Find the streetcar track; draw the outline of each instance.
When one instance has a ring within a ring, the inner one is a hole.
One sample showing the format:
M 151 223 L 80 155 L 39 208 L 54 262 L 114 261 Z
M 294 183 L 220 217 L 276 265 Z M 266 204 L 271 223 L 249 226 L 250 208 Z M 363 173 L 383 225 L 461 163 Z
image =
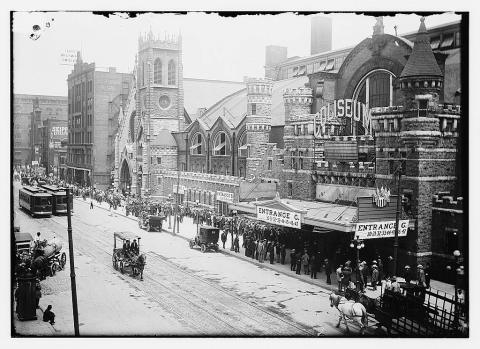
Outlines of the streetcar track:
M 261 312 L 271 318 L 278 320 L 287 325 L 292 327 L 308 336 L 314 336 L 315 332 L 309 331 L 291 322 L 284 319 L 279 316 L 237 296 L 221 287 L 211 283 L 180 266 L 166 259 L 157 253 L 152 251 L 148 252 L 149 258 L 163 264 L 168 268 L 179 270 L 183 273 L 190 277 L 200 281 L 209 287 L 211 287 L 242 303 L 247 306 Z M 222 319 L 216 314 L 188 298 L 193 296 L 184 289 L 185 296 L 178 294 L 179 287 L 169 287 L 154 279 L 147 273 L 146 278 L 152 283 L 154 283 L 169 291 L 175 297 L 183 299 L 196 308 L 208 314 L 210 317 L 227 326 L 230 334 L 232 329 L 236 332 L 246 335 L 252 333 L 243 331 L 241 329 L 230 324 L 227 319 Z M 107 256 L 111 257 L 112 253 L 108 251 L 111 249 L 110 242 L 106 242 L 106 237 L 99 234 L 96 235 L 89 232 L 86 228 L 79 229 L 78 226 L 75 230 L 79 232 L 83 235 L 88 234 L 90 238 L 94 238 L 94 242 L 98 244 L 97 246 L 88 239 L 81 237 L 81 241 L 94 246 Z M 143 282 L 123 275 L 119 274 L 121 279 L 138 288 L 156 300 L 159 304 L 167 307 L 170 312 L 174 313 L 179 320 L 185 320 L 184 316 L 175 310 L 175 307 L 170 307 L 165 305 L 165 300 L 149 291 Z M 238 317 L 239 311 L 223 304 L 217 303 L 227 310 L 223 315 L 229 317 Z M 188 322 L 189 325 L 195 328 L 201 333 L 208 334 L 204 331 L 194 322 Z M 57 224 L 64 225 L 64 222 L 58 222 L 56 217 L 45 218 Z M 87 254 L 93 258 L 99 258 L 89 248 Z M 247 315 L 245 318 L 261 324 L 265 325 L 262 321 L 251 318 Z M 94 225 L 78 220 L 86 226 L 95 227 Z M 254 327 L 249 324 L 244 324 L 251 328 L 256 332 Z M 194 297 L 201 298 L 198 294 L 193 294 Z M 201 299 L 207 304 L 210 302 L 205 299 Z M 153 273 L 162 276 L 156 272 Z M 104 230 L 104 233 L 108 232 Z M 180 322 L 185 323 L 185 321 Z

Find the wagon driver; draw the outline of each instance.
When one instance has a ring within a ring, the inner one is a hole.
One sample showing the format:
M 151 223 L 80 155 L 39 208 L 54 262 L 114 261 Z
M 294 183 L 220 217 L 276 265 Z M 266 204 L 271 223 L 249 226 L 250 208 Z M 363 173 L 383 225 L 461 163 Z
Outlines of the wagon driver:
M 133 239 L 133 241 L 131 245 L 130 246 L 130 251 L 136 255 L 137 255 L 139 251 L 138 246 L 136 239 Z

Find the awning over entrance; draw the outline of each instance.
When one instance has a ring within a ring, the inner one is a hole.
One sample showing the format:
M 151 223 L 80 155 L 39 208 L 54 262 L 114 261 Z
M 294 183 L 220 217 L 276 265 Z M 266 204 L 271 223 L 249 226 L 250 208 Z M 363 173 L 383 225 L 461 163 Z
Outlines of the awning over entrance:
M 312 201 L 313 202 L 289 199 L 281 199 L 281 202 L 299 211 L 305 211 L 302 223 L 325 229 L 341 231 L 342 232 L 353 232 L 355 229 L 355 223 L 353 221 L 357 213 L 357 208 L 353 206 L 348 206 Z M 256 215 L 256 207 L 271 200 L 267 201 L 259 201 L 241 202 L 230 204 L 229 207 L 231 209 Z

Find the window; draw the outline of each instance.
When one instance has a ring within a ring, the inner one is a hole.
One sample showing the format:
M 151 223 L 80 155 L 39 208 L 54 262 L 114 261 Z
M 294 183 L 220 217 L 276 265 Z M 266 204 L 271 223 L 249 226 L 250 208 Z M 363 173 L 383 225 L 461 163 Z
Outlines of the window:
M 162 82 L 162 63 L 160 59 L 161 58 L 157 58 L 154 63 L 154 84 L 161 84 Z
M 215 140 L 214 144 L 213 155 L 227 155 L 227 137 L 225 132 L 219 132 L 216 137 Z
M 198 134 L 195 134 L 192 140 L 192 145 L 190 148 L 191 154 L 194 155 L 202 155 L 203 153 L 203 141 L 202 136 L 200 133 L 196 133 Z
M 291 151 L 291 168 L 294 169 L 296 168 L 296 162 L 295 151 Z
M 443 39 L 440 45 L 440 48 L 447 48 L 451 46 L 452 46 L 454 39 L 454 35 L 453 33 L 449 33 L 445 35 L 444 34 Z
M 247 137 L 246 136 L 246 132 L 244 132 L 240 138 L 238 145 L 239 145 L 238 150 L 238 156 L 241 157 L 247 157 L 247 146 L 246 141 Z
M 176 66 L 174 61 L 172 60 L 170 60 L 168 66 L 168 85 L 175 85 L 176 83 Z
M 320 65 L 318 70 L 321 71 L 325 70 L 325 68 L 327 64 L 327 63 L 326 61 L 322 61 L 320 64 Z
M 304 162 L 303 156 L 304 156 L 303 152 L 299 152 L 298 156 L 299 158 L 299 169 L 303 169 L 303 160 Z
M 354 97 L 358 102 L 366 103 L 370 107 L 386 107 L 392 105 L 394 102 L 390 93 L 393 88 L 392 82 L 394 77 L 389 71 L 373 71 L 363 79 L 357 87 Z M 368 101 L 366 100 L 368 95 Z
M 157 157 L 157 165 L 160 165 L 161 163 L 161 157 Z
M 334 59 L 329 59 L 325 68 L 326 72 L 327 71 L 334 69 Z
M 430 43 L 432 50 L 434 50 L 438 48 L 440 43 L 440 37 L 438 36 L 433 38 L 432 38 L 430 42 Z
M 461 41 L 460 36 L 460 32 L 456 32 L 455 35 L 455 43 L 454 45 L 458 47 L 459 45 L 460 47 Z
M 393 160 L 388 160 L 389 166 L 389 174 L 394 174 L 395 172 L 395 161 Z
M 428 100 L 424 99 L 426 100 L 418 100 L 418 116 L 421 117 L 426 117 L 427 115 Z
M 161 185 L 161 177 L 157 177 L 157 185 Z
M 293 195 L 293 184 L 292 182 L 288 182 L 287 184 L 287 188 L 288 192 L 287 195 L 290 197 L 294 196 Z
M 270 159 L 268 161 L 268 170 L 272 170 L 272 167 L 273 161 L 274 160 Z
M 142 61 L 140 64 L 140 68 L 138 73 L 139 77 L 139 81 L 141 87 L 142 86 L 144 85 L 144 64 Z
M 257 104 L 253 103 L 251 105 L 251 115 L 256 115 L 256 105 Z

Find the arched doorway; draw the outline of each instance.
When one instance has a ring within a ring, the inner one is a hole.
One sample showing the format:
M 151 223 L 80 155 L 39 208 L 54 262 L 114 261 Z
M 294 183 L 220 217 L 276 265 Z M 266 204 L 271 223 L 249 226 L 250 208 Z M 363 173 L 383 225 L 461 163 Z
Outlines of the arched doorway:
M 123 160 L 121 167 L 120 176 L 120 190 L 124 193 L 130 193 L 131 186 L 132 182 L 130 171 L 130 169 L 126 160 Z

